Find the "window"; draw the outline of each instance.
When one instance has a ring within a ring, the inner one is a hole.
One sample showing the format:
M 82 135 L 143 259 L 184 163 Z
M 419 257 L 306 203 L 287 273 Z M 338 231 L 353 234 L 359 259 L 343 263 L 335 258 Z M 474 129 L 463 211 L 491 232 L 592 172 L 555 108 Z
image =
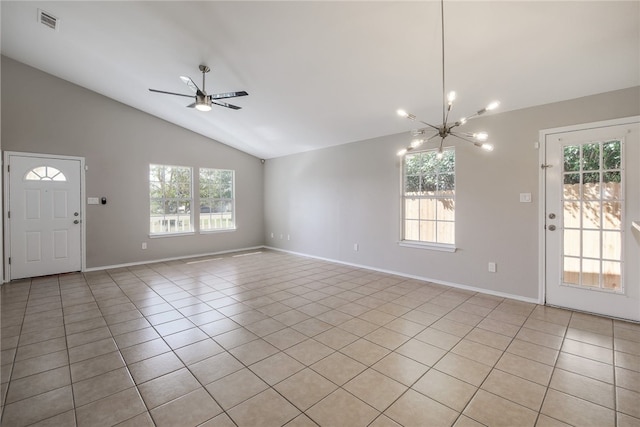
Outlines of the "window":
M 211 231 L 235 229 L 234 208 L 234 171 L 205 168 L 201 168 L 199 172 L 200 221 L 199 219 L 200 231 Z
M 403 168 L 403 241 L 410 243 L 422 243 L 452 247 L 455 242 L 455 151 L 451 148 L 443 150 L 443 157 L 439 159 L 435 150 L 426 151 L 408 154 L 404 157 Z
M 25 176 L 25 180 L 36 181 L 66 181 L 66 177 L 61 171 L 53 167 L 49 166 L 40 166 L 30 170 Z
M 193 232 L 193 219 L 191 209 L 193 203 L 192 188 L 192 168 L 186 167 L 150 164 L 149 173 L 150 207 L 150 234 L 169 234 L 189 232 Z

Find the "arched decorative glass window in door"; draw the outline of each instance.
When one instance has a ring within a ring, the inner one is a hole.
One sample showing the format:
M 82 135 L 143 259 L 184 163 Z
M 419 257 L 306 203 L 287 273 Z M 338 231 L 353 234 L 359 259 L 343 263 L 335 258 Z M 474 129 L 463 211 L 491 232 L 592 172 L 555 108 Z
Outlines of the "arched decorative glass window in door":
M 59 170 L 53 167 L 49 166 L 39 166 L 30 170 L 25 176 L 25 180 L 36 181 L 57 181 L 62 182 L 67 181 L 66 176 Z

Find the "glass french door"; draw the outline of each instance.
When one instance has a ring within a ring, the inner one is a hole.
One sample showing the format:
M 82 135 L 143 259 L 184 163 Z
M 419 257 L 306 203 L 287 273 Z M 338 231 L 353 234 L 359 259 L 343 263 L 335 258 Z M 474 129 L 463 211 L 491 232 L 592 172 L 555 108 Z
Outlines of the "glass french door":
M 640 222 L 640 158 L 639 125 L 636 117 L 625 123 L 613 125 L 594 125 L 546 134 L 545 143 L 546 160 L 545 201 L 546 303 L 553 305 L 627 319 L 640 320 L 640 231 L 637 227 Z

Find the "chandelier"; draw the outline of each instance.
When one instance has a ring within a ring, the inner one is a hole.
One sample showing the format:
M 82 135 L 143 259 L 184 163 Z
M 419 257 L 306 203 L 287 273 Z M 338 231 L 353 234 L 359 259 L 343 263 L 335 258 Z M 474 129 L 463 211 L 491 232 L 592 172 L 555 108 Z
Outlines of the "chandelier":
M 456 92 L 450 91 L 447 95 L 445 87 L 445 43 L 444 38 L 445 34 L 444 21 L 444 0 L 441 0 L 442 58 L 442 97 L 443 101 L 442 116 L 442 125 L 437 126 L 418 119 L 416 116 L 403 110 L 397 110 L 397 114 L 410 120 L 419 122 L 427 127 L 415 129 L 411 131 L 413 139 L 408 147 L 402 149 L 398 152 L 398 156 L 403 156 L 408 152 L 421 146 L 425 143 L 435 138 L 440 138 L 440 142 L 437 155 L 438 158 L 442 158 L 444 140 L 449 136 L 453 136 L 470 143 L 479 148 L 489 151 L 493 151 L 493 145 L 487 142 L 488 138 L 488 134 L 484 131 L 472 133 L 468 132 L 460 132 L 456 129 L 463 125 L 469 120 L 495 109 L 499 106 L 499 101 L 494 101 L 490 103 L 485 107 L 468 116 L 462 118 L 454 122 L 449 122 L 449 115 L 453 107 L 453 103 L 456 97 Z

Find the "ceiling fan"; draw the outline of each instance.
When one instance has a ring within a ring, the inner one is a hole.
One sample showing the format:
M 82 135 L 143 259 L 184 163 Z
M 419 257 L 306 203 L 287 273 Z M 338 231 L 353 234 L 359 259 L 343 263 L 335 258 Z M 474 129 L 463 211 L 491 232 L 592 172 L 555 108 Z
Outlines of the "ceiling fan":
M 241 107 L 223 102 L 221 102 L 216 100 L 245 96 L 249 94 L 245 91 L 229 92 L 208 95 L 205 90 L 205 75 L 210 71 L 210 67 L 200 64 L 199 69 L 202 73 L 202 89 L 200 89 L 190 77 L 184 76 L 180 76 L 180 78 L 196 95 L 190 95 L 171 92 L 153 89 L 149 89 L 150 91 L 160 93 L 195 98 L 195 102 L 186 107 L 195 108 L 201 111 L 210 111 L 213 104 L 236 110 L 241 109 Z

